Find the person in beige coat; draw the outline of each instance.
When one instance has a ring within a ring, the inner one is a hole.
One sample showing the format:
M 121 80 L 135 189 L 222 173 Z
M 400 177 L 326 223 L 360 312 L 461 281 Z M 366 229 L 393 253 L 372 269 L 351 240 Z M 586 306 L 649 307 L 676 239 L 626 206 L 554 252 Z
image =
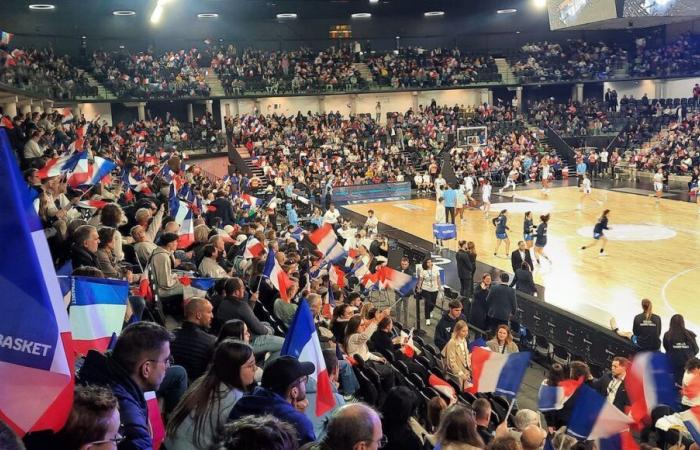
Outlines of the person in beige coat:
M 449 340 L 442 352 L 447 370 L 458 379 L 461 386 L 466 390 L 470 383 L 471 379 L 471 356 L 467 347 L 468 325 L 464 320 L 459 320 L 455 325 Z
M 491 351 L 506 354 L 515 353 L 519 352 L 519 349 L 513 341 L 512 335 L 510 329 L 507 325 L 503 324 L 498 326 L 496 333 L 493 339 L 489 340 L 486 344 Z

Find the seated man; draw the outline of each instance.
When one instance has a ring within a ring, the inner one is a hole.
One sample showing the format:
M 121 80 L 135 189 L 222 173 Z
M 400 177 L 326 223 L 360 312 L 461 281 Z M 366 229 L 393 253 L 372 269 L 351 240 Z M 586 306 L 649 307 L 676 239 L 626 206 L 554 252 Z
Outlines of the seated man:
M 219 251 L 213 244 L 206 244 L 203 248 L 203 258 L 199 265 L 198 270 L 202 277 L 219 278 L 223 278 L 229 275 L 218 263 Z
M 263 372 L 261 386 L 255 388 L 253 392 L 242 397 L 234 406 L 229 416 L 229 420 L 236 420 L 245 416 L 270 414 L 277 418 L 293 425 L 297 432 L 300 444 L 305 444 L 315 440 L 315 435 L 311 421 L 301 412 L 308 407 L 305 387 L 309 376 L 315 372 L 315 364 L 308 362 L 299 362 L 296 358 L 289 356 L 282 356 L 268 363 Z
M 210 326 L 213 316 L 213 308 L 211 303 L 204 298 L 194 297 L 188 300 L 185 306 L 185 320 L 180 328 L 174 331 L 175 338 L 171 346 L 172 353 L 174 360 L 186 370 L 190 384 L 204 374 L 212 358 L 216 339 L 206 331 Z

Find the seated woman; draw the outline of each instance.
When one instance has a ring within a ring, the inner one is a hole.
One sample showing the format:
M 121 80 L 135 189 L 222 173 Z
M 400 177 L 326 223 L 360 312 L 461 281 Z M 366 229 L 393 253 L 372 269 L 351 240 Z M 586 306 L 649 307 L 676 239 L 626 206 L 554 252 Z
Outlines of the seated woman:
M 478 432 L 474 414 L 472 410 L 461 404 L 457 403 L 447 408 L 440 419 L 440 423 L 436 435 L 438 444 L 441 450 L 473 450 L 486 448 L 484 443 Z
M 504 353 L 506 354 L 511 353 L 517 353 L 520 351 L 517 344 L 513 340 L 513 336 L 510 332 L 510 327 L 507 325 L 499 325 L 496 331 L 496 335 L 490 341 L 486 342 L 486 346 L 493 352 Z
M 215 349 L 213 360 L 206 373 L 192 384 L 172 413 L 167 429 L 166 445 L 169 450 L 192 450 L 210 447 L 218 431 L 226 422 L 230 411 L 253 383 L 256 370 L 255 357 L 250 346 L 242 342 L 231 339 L 224 339 Z
M 418 398 L 412 390 L 404 386 L 397 386 L 390 390 L 382 407 L 382 429 L 384 434 L 388 439 L 387 445 L 383 447 L 386 450 L 423 450 L 423 439 L 420 437 L 428 433 L 419 425 L 413 416 L 415 415 L 418 402 Z
M 489 340 L 486 344 L 491 351 L 506 354 L 515 353 L 519 352 L 519 348 L 513 341 L 512 335 L 509 326 L 503 324 L 498 326 L 496 333 L 493 339 Z
M 471 384 L 471 357 L 467 345 L 468 327 L 466 321 L 460 320 L 454 326 L 451 337 L 442 352 L 447 370 L 457 378 L 462 389 L 466 390 Z
M 422 378 L 426 379 L 429 375 L 426 370 L 422 365 L 415 362 L 410 358 L 406 356 L 402 350 L 403 345 L 407 345 L 408 341 L 408 337 L 403 338 L 400 336 L 393 337 L 393 321 L 390 316 L 386 316 L 377 324 L 377 329 L 371 336 L 370 341 L 375 351 L 380 352 L 388 352 L 394 355 L 395 360 L 404 362 L 411 373 L 419 373 Z
M 345 334 L 345 348 L 347 355 L 354 358 L 357 356 L 361 357 L 365 365 L 375 370 L 379 375 L 382 387 L 382 391 L 379 396 L 386 395 L 394 385 L 394 375 L 393 371 L 384 358 L 369 351 L 367 344 L 372 334 L 376 331 L 378 322 L 390 314 L 390 310 L 388 309 L 376 312 L 375 317 L 371 320 L 367 321 L 363 323 L 360 316 L 355 315 L 348 321 Z

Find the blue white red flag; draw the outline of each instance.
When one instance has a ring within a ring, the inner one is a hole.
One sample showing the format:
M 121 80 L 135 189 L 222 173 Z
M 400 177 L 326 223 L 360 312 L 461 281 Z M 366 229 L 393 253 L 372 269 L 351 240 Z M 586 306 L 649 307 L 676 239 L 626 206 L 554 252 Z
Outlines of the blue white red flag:
M 327 255 L 333 248 L 337 243 L 337 237 L 331 225 L 329 224 L 325 224 L 313 232 L 309 236 L 309 238 L 317 247 L 322 253 L 323 255 Z
M 247 259 L 256 258 L 262 255 L 265 249 L 264 245 L 258 240 L 252 236 L 247 239 L 244 251 L 243 257 Z
M 262 200 L 258 198 L 248 194 L 241 194 L 240 197 L 243 202 L 244 207 L 248 207 L 252 210 L 256 210 L 258 208 L 263 204 Z
M 88 153 L 87 151 L 78 152 L 79 158 L 77 163 L 72 170 L 68 173 L 67 182 L 71 187 L 76 188 L 82 185 L 87 185 L 92 178 L 91 167 L 87 159 Z
M 584 384 L 579 387 L 576 402 L 568 426 L 567 433 L 579 439 L 594 439 L 609 438 L 628 430 L 630 425 L 634 423 L 633 419 L 621 411 L 597 392 L 588 386 Z
M 79 277 L 72 277 L 72 296 L 69 315 L 76 353 L 86 355 L 89 350 L 93 349 L 102 352 L 106 351 L 113 336 L 118 335 L 121 331 L 125 316 L 129 292 L 129 286 L 127 281 L 122 280 Z
M 207 291 L 212 287 L 213 287 L 217 280 L 216 278 L 209 278 L 199 277 L 191 278 L 186 275 L 179 278 L 181 283 L 186 286 L 190 286 L 196 289 Z
M 700 445 L 700 406 L 696 406 L 680 413 L 681 418 L 686 428 L 692 437 L 696 444 Z
M 316 330 L 312 313 L 307 302 L 302 300 L 299 304 L 281 350 L 281 355 L 288 355 L 296 358 L 301 362 L 312 362 L 315 367 L 315 372 L 310 377 L 315 379 L 317 387 L 316 416 L 320 416 L 333 409 L 335 405 L 335 398 L 333 394 L 330 378 L 325 366 L 325 362 Z
M 392 289 L 397 292 L 402 296 L 409 296 L 414 290 L 418 281 L 417 277 L 399 271 L 387 266 L 384 266 L 377 270 L 380 271 L 383 285 Z
M 71 152 L 73 153 L 68 153 L 60 157 L 51 159 L 36 173 L 39 178 L 47 178 L 60 175 L 72 171 L 78 163 L 81 157 L 81 153 L 77 152 Z
M 509 354 L 502 354 L 479 347 L 472 351 L 472 385 L 469 391 L 473 393 L 484 392 L 494 392 L 512 399 L 516 396 L 531 358 L 531 352 L 521 352 Z
M 27 432 L 49 429 L 57 431 L 64 425 L 72 406 L 74 382 L 73 375 L 73 347 L 68 317 L 46 238 L 39 218 L 33 207 L 26 184 L 21 174 L 5 130 L 0 129 L 0 202 L 3 206 L 3 212 L 0 216 L 0 234 L 13 237 L 4 243 L 4 251 L 13 257 L 0 258 L 0 289 L 4 293 L 0 300 L 0 309 L 4 312 L 0 317 L 0 379 L 0 418 L 21 435 Z
M 341 289 L 346 286 L 346 280 L 345 273 L 343 269 L 335 265 L 331 265 L 329 271 L 329 278 L 330 282 L 335 284 Z
M 291 285 L 291 281 L 286 273 L 276 259 L 276 253 L 270 246 L 263 272 L 263 275 L 269 279 L 272 284 L 278 291 L 281 299 L 287 302 L 291 301 L 287 292 L 288 287 Z
M 104 179 L 109 176 L 113 169 L 114 169 L 118 166 L 114 161 L 95 156 L 94 161 L 91 167 L 91 179 L 85 184 L 92 185 L 96 184 L 100 182 Z
M 169 205 L 170 214 L 180 226 L 178 233 L 178 248 L 182 249 L 191 245 L 194 241 L 194 219 L 193 214 L 187 203 L 179 199 L 175 194 L 174 186 L 172 184 L 170 188 Z
M 676 403 L 676 393 L 673 373 L 666 354 L 659 352 L 643 352 L 636 354 L 627 372 L 624 382 L 630 401 L 630 414 L 637 423 L 648 423 L 651 419 L 651 411 L 655 408 L 662 405 L 673 407 Z
M 583 382 L 583 378 L 582 377 L 577 380 L 571 380 L 571 379 L 560 381 L 557 386 L 541 385 L 539 390 L 538 409 L 541 411 L 549 411 L 562 409 L 565 402 L 573 395 Z
M 639 450 L 639 446 L 629 431 L 624 431 L 608 438 L 603 438 L 597 439 L 595 447 L 599 450 Z

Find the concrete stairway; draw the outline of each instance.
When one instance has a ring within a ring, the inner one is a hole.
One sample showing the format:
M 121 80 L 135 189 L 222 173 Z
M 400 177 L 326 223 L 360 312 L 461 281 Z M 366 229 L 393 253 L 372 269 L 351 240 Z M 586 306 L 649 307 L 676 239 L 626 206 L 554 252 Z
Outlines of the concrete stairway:
M 353 68 L 359 72 L 362 78 L 366 81 L 368 85 L 373 85 L 374 83 L 373 77 L 371 72 L 367 64 L 363 63 L 353 63 Z
M 206 69 L 207 71 L 205 78 L 205 81 L 210 88 L 210 97 L 216 97 L 225 96 L 226 94 L 222 85 L 214 69 L 210 67 L 211 68 Z
M 98 98 L 108 100 L 112 100 L 118 98 L 111 91 L 106 88 L 94 78 L 90 72 L 85 71 L 85 74 L 88 80 L 89 86 L 97 87 L 98 93 Z
M 253 160 L 250 154 L 244 146 L 240 146 L 235 149 L 243 161 L 246 167 L 254 176 L 258 177 L 261 181 L 260 190 L 266 189 L 268 184 L 266 177 L 265 177 L 262 169 L 254 164 Z
M 498 72 L 501 76 L 502 82 L 507 83 L 516 83 L 517 81 L 516 77 L 514 74 L 510 65 L 505 58 L 495 58 L 495 62 L 498 69 Z

